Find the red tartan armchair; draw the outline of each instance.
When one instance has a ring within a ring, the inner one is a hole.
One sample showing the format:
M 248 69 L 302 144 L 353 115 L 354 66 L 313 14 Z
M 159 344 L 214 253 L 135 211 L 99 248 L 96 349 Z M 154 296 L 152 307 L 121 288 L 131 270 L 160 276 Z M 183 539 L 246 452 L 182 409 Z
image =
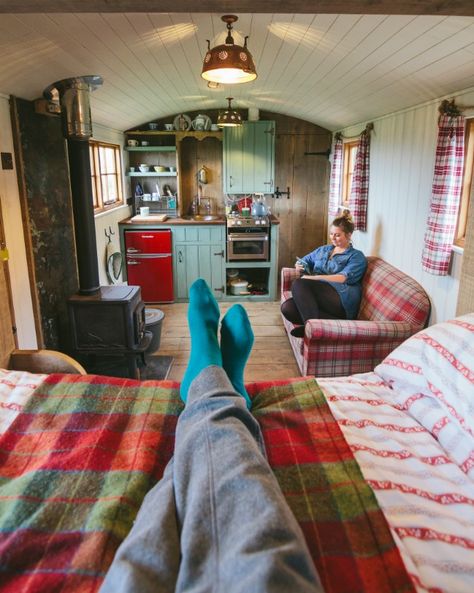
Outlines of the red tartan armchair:
M 430 302 L 427 294 L 418 282 L 378 257 L 368 257 L 368 268 L 362 281 L 363 291 L 358 318 L 354 320 L 328 320 L 320 319 L 308 320 L 305 325 L 305 334 L 303 338 L 295 338 L 289 333 L 295 325 L 283 318 L 288 337 L 302 375 L 325 377 L 344 376 L 356 373 L 371 371 L 396 347 L 410 336 L 424 328 L 427 324 L 430 313 Z M 291 297 L 291 284 L 299 275 L 294 268 L 281 268 L 281 303 Z

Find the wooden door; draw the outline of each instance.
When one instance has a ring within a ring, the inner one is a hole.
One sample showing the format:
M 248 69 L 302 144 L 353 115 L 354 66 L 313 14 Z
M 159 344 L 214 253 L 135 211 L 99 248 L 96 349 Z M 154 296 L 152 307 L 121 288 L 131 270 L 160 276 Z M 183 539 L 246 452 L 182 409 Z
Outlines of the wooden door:
M 8 262 L 5 258 L 5 250 L 6 248 L 2 214 L 0 205 L 0 298 L 0 367 L 5 369 L 8 365 L 11 352 L 17 347 L 14 332 L 14 328 L 15 324 L 14 319 L 8 266 Z

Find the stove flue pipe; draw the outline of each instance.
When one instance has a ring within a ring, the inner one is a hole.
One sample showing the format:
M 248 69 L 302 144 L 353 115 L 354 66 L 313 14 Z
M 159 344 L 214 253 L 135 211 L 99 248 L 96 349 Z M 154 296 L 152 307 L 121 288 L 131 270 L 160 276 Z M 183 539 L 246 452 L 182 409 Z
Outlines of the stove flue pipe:
M 45 89 L 43 94 L 46 99 L 53 100 L 58 98 L 61 106 L 61 111 L 63 134 L 67 141 L 74 221 L 74 227 L 79 277 L 79 293 L 83 295 L 91 295 L 99 291 L 99 278 L 91 174 L 88 139 L 92 136 L 92 126 L 90 108 L 90 91 L 101 85 L 103 81 L 100 76 L 81 76 L 62 80 L 54 83 Z

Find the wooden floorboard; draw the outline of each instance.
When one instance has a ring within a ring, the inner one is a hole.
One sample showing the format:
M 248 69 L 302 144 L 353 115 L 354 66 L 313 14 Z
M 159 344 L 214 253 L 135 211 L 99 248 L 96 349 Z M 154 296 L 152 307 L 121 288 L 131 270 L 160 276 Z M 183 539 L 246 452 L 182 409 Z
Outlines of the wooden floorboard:
M 245 381 L 274 380 L 301 376 L 282 323 L 278 302 L 255 303 L 249 302 L 242 302 L 251 322 L 255 337 L 254 345 L 246 369 L 244 377 Z M 168 378 L 172 380 L 181 381 L 187 365 L 190 349 L 190 339 L 187 321 L 187 303 L 173 304 L 156 306 L 165 313 L 162 325 L 161 340 L 158 354 L 162 355 L 173 356 L 174 361 Z M 219 306 L 223 315 L 233 303 L 223 303 Z

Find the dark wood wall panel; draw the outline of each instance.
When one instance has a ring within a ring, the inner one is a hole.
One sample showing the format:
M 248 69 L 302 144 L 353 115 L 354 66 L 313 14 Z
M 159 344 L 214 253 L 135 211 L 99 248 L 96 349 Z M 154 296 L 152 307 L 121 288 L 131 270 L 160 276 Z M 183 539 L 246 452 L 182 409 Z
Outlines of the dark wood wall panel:
M 33 102 L 12 98 L 12 114 L 19 182 L 22 202 L 22 213 L 28 236 L 27 252 L 31 278 L 34 288 L 34 304 L 39 347 L 67 350 L 68 323 L 66 302 L 68 297 L 78 290 L 77 270 L 66 144 L 62 134 L 60 118 L 36 114 Z
M 332 136 L 330 131 L 306 121 L 270 112 L 260 112 L 260 119 L 274 120 L 276 124 L 276 141 L 275 184 L 282 191 L 290 190 L 290 199 L 285 195 L 278 199 L 274 198 L 267 199 L 273 213 L 280 221 L 280 239 L 279 266 L 293 266 L 296 256 L 302 256 L 318 246 L 325 243 L 327 238 L 327 207 L 330 166 L 327 155 L 315 155 L 306 153 L 325 152 L 330 149 Z

